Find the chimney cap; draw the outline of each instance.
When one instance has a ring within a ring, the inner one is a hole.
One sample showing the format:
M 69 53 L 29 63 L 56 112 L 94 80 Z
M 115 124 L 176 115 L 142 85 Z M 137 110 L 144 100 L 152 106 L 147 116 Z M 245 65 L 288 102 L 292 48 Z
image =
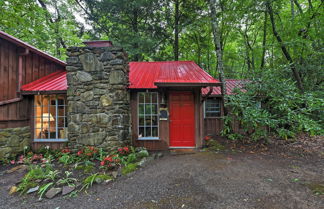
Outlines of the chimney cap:
M 86 46 L 91 47 L 110 47 L 112 46 L 112 42 L 107 40 L 94 40 L 92 41 L 85 41 L 83 42 Z

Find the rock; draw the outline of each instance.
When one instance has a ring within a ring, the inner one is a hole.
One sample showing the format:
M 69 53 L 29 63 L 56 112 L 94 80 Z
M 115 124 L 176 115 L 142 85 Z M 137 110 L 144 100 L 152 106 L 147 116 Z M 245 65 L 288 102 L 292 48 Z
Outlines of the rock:
M 111 173 L 114 178 L 117 178 L 118 174 L 118 172 L 116 171 L 114 171 Z
M 115 60 L 111 60 L 110 63 L 112 65 L 120 65 L 124 63 L 125 62 L 121 59 L 113 59 Z
M 103 69 L 103 65 L 102 64 L 97 58 L 95 54 L 91 53 L 87 53 L 79 56 L 79 58 L 84 70 L 87 71 L 101 71 Z
M 89 73 L 81 71 L 78 71 L 76 74 L 77 79 L 82 82 L 87 82 L 92 80 L 92 77 Z
M 77 138 L 77 142 L 81 144 L 86 145 L 94 146 L 102 144 L 102 143 L 106 136 L 106 133 L 104 132 L 97 132 L 99 133 L 94 133 L 84 134 Z
M 63 196 L 68 194 L 75 190 L 75 186 L 64 186 L 62 189 L 62 194 Z
M 104 52 L 100 57 L 100 61 L 104 62 L 107 61 L 111 60 L 116 58 L 116 56 L 110 52 Z
M 112 84 L 121 84 L 125 82 L 124 79 L 125 79 L 125 75 L 123 71 L 119 70 L 117 71 L 112 71 L 109 78 L 109 83 Z
M 157 154 L 157 158 L 159 158 L 163 157 L 163 153 L 162 152 L 158 152 Z
M 52 188 L 46 192 L 45 196 L 49 199 L 51 199 L 57 195 L 62 192 L 62 188 Z
M 103 107 L 106 107 L 111 105 L 112 104 L 112 100 L 108 95 L 104 95 L 100 97 L 100 102 Z
M 27 166 L 25 165 L 21 165 L 14 167 L 9 170 L 8 170 L 5 172 L 9 174 L 14 172 L 17 171 L 22 172 L 26 170 L 27 170 Z
M 81 100 L 84 101 L 91 101 L 93 99 L 94 95 L 95 94 L 91 91 L 87 91 L 83 93 L 80 95 Z
M 17 187 L 16 186 L 12 186 L 10 189 L 9 194 L 12 195 L 12 194 L 17 192 Z
M 33 193 L 37 191 L 38 191 L 39 187 L 40 186 L 35 186 L 37 187 L 31 188 L 27 191 L 27 194 Z

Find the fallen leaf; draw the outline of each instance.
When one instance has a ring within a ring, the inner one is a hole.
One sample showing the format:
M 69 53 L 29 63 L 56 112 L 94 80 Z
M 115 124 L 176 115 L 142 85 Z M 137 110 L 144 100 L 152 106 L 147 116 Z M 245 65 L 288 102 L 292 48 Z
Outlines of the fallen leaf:
M 9 193 L 10 195 L 16 192 L 17 192 L 17 187 L 16 186 L 12 186 L 10 189 Z

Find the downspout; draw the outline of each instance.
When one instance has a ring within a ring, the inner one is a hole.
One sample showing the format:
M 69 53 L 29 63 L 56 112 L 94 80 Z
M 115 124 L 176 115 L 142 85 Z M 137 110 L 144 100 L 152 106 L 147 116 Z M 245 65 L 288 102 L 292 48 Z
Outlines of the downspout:
M 18 53 L 18 76 L 17 89 L 16 94 L 17 92 L 17 97 L 12 99 L 10 99 L 3 101 L 0 102 L 0 106 L 3 105 L 4 105 L 17 102 L 22 100 L 21 89 L 22 84 L 22 80 L 23 62 L 22 57 L 28 55 L 29 53 L 29 49 L 25 48 L 24 47 L 24 52 L 20 53 Z
M 213 90 L 213 86 L 210 86 L 209 89 L 208 93 L 204 96 L 202 97 L 202 101 L 200 102 L 203 102 L 212 94 Z
M 18 73 L 18 87 L 17 92 L 20 98 L 21 98 L 21 91 L 22 81 L 23 61 L 23 56 L 25 56 L 29 54 L 29 49 L 25 48 L 24 52 L 18 54 L 19 56 Z

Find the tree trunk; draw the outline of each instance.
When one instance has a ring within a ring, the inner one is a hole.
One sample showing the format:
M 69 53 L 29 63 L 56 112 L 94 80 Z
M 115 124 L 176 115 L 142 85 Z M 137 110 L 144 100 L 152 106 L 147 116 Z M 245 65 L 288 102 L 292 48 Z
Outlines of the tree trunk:
M 179 4 L 180 4 L 179 0 L 175 0 L 174 21 L 174 60 L 177 61 L 179 60 L 179 16 L 180 18 L 179 11 Z
M 132 30 L 133 30 L 135 35 L 137 36 L 138 34 L 138 13 L 137 9 L 134 9 L 133 11 L 132 26 Z M 133 46 L 136 51 L 134 55 L 134 61 L 139 61 L 140 59 L 139 49 L 139 45 L 137 41 L 136 40 L 133 44 Z
M 284 43 L 277 31 L 274 19 L 273 10 L 270 2 L 268 1 L 267 0 L 266 5 L 268 14 L 269 14 L 273 32 L 274 35 L 280 45 L 282 51 L 285 57 L 289 63 L 290 65 L 291 70 L 295 79 L 297 83 L 297 87 L 299 88 L 302 93 L 304 90 L 300 76 L 293 61 L 291 56 Z
M 262 48 L 262 52 L 261 63 L 260 68 L 263 69 L 265 64 L 265 60 L 266 46 L 267 30 L 267 21 L 268 17 L 267 16 L 267 12 L 264 12 L 264 20 L 263 35 Z
M 294 4 L 294 0 L 290 0 L 291 6 L 291 12 L 292 20 L 294 20 L 295 15 Z
M 209 0 L 210 13 L 213 36 L 213 38 L 215 46 L 216 55 L 217 59 L 217 69 L 219 73 L 219 78 L 221 83 L 221 93 L 224 100 L 225 103 L 226 86 L 226 83 L 224 75 L 224 70 L 222 56 L 223 54 L 221 44 L 220 36 L 221 32 L 219 28 L 216 10 L 216 1 L 214 0 Z
M 297 7 L 300 14 L 303 14 L 303 11 L 301 5 L 299 4 L 297 0 L 293 0 L 293 1 Z

